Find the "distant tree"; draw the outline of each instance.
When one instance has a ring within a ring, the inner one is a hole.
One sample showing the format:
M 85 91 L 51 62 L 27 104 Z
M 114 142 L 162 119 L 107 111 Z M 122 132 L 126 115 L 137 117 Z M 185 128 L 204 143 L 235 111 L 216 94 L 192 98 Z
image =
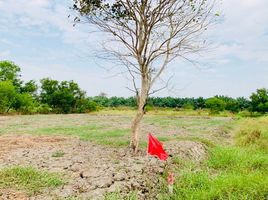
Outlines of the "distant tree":
M 16 95 L 16 99 L 14 103 L 13 104 L 13 108 L 17 111 L 25 114 L 30 113 L 34 113 L 35 111 L 35 107 L 37 107 L 37 103 L 34 100 L 30 93 L 17 93 Z
M 108 106 L 112 107 L 116 107 L 121 106 L 126 104 L 126 100 L 122 97 L 112 97 L 109 99 L 109 102 Z
M 22 85 L 21 88 L 20 92 L 23 93 L 28 93 L 32 95 L 32 96 L 37 98 L 37 94 L 38 86 L 34 80 L 31 80 L 27 82 Z
M 254 112 L 259 112 L 263 113 L 268 112 L 268 89 L 262 88 L 264 89 L 258 89 L 256 93 L 254 93 L 250 96 L 251 102 L 251 110 Z
M 0 81 L 9 81 L 19 90 L 21 86 L 22 82 L 20 79 L 20 74 L 21 70 L 19 66 L 10 61 L 0 61 Z
M 131 128 L 132 136 L 130 147 L 136 152 L 138 148 L 139 138 L 140 123 L 144 115 L 145 107 L 149 95 L 158 91 L 152 89 L 156 82 L 167 68 L 170 62 L 174 61 L 176 58 L 180 58 L 189 60 L 188 55 L 199 52 L 204 49 L 206 42 L 200 37 L 212 22 L 215 15 L 213 12 L 214 0 L 113 0 L 109 1 L 101 0 L 74 0 L 73 10 L 78 11 L 79 15 L 75 18 L 75 22 L 83 21 L 83 24 L 87 23 L 96 27 L 101 31 L 108 34 L 111 40 L 104 42 L 104 48 L 105 58 L 117 59 L 126 69 L 132 79 L 134 89 L 130 89 L 135 93 L 137 101 L 137 112 L 132 122 Z
M 76 110 L 75 111 L 79 113 L 85 113 L 89 112 L 96 111 L 98 110 L 99 106 L 96 102 L 92 101 L 91 98 L 80 98 L 77 102 Z
M 251 104 L 250 100 L 247 99 L 243 97 L 238 97 L 236 100 L 240 109 L 240 110 L 244 110 L 249 109 Z
M 134 97 L 130 97 L 126 99 L 126 102 L 125 106 L 134 107 L 138 106 L 137 105 L 136 98 Z
M 72 81 L 64 81 L 60 82 L 56 80 L 46 79 L 41 79 L 41 86 L 40 99 L 42 103 L 47 104 L 55 111 L 60 112 L 66 113 L 75 112 L 78 108 L 80 100 L 85 98 L 85 92 L 80 89 L 77 83 L 76 83 Z
M 102 92 L 97 96 L 103 97 L 107 97 L 107 93 L 103 92 Z
M 202 109 L 206 107 L 206 100 L 202 97 L 200 97 L 194 100 L 194 109 Z
M 206 104 L 205 102 L 207 108 L 209 108 L 212 113 L 219 113 L 219 112 L 224 110 L 226 105 L 224 101 L 222 99 L 215 97 L 211 98 L 210 98 L 206 100 Z
M 13 106 L 16 101 L 17 93 L 15 88 L 13 84 L 9 81 L 0 81 L 0 113 L 5 113 L 9 112 L 9 111 Z

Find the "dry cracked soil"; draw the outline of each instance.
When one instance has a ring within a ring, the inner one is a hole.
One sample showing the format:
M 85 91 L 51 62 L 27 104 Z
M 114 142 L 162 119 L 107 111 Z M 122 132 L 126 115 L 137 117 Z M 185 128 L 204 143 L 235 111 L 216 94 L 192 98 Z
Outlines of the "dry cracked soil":
M 133 156 L 127 148 L 114 148 L 95 144 L 90 142 L 82 141 L 77 138 L 73 137 L 43 136 L 19 135 L 6 135 L 0 137 L 0 168 L 11 166 L 29 166 L 48 171 L 60 173 L 63 177 L 65 181 L 64 185 L 52 190 L 48 189 L 30 197 L 25 193 L 8 189 L 0 191 L 0 199 L 37 200 L 45 200 L 63 199 L 71 197 L 76 197 L 80 199 L 104 199 L 105 194 L 112 192 L 119 192 L 123 195 L 127 194 L 131 191 L 137 191 L 138 199 L 157 199 L 157 187 L 159 181 L 159 177 L 164 171 L 171 159 L 164 162 L 147 155 L 145 150 L 141 151 L 138 155 Z M 202 144 L 190 141 L 179 141 L 173 142 L 171 141 L 164 144 L 169 147 L 166 149 L 170 156 L 178 156 L 198 162 L 206 157 L 206 149 Z M 56 152 L 62 152 L 62 156 L 56 157 L 51 156 Z

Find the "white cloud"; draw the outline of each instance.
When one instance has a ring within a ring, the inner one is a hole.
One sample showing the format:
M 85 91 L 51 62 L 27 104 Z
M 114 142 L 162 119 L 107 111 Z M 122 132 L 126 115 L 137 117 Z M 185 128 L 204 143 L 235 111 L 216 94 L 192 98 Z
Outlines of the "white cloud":
M 32 28 L 39 28 L 39 35 L 45 34 L 49 34 L 50 29 L 53 28 L 61 32 L 63 42 L 73 44 L 81 44 L 89 36 L 85 32 L 78 28 L 75 28 L 71 25 L 73 24 L 71 19 L 68 19 L 68 15 L 73 12 L 69 9 L 69 5 L 61 1 L 41 0 L 7 0 L 0 3 L 0 11 L 6 18 L 0 22 L 2 26 L 11 27 L 16 30 L 17 29 L 23 30 L 29 34 L 33 31 Z M 10 29 L 5 31 L 11 31 Z
M 228 57 L 232 60 L 231 56 L 236 57 L 244 61 L 249 61 L 264 62 L 268 61 L 268 57 L 266 56 L 268 52 L 268 38 L 265 34 L 268 30 L 267 22 L 268 16 L 268 1 L 264 0 L 223 0 L 222 6 L 224 21 L 215 28 L 210 34 L 216 42 L 218 47 L 213 53 L 214 59 L 220 59 L 224 57 Z
M 232 72 L 228 71 L 230 69 L 222 70 L 223 66 L 228 66 L 236 58 L 246 62 L 253 62 L 260 68 L 268 63 L 268 27 L 267 23 L 268 17 L 268 0 L 223 0 L 221 6 L 224 20 L 212 30 L 209 33 L 208 40 L 214 40 L 216 48 L 211 51 L 204 54 L 202 60 L 210 66 L 215 65 L 215 68 L 209 68 L 200 72 L 193 67 L 185 68 L 180 67 L 181 63 L 175 63 L 179 66 L 172 66 L 176 71 L 177 77 L 181 82 L 175 81 L 179 89 L 188 85 L 192 80 L 191 91 L 186 88 L 187 91 L 182 93 L 188 95 L 192 95 L 200 91 L 200 94 L 215 94 L 220 93 L 219 87 L 228 94 L 239 93 L 239 88 L 243 88 L 244 93 L 247 89 L 243 87 L 247 84 L 248 76 L 242 75 L 234 78 L 241 80 L 242 86 L 237 83 L 235 92 L 229 92 L 233 81 L 229 77 Z M 101 40 L 102 36 L 97 34 L 89 35 L 85 26 L 72 27 L 72 20 L 67 18 L 71 11 L 66 1 L 56 0 L 0 0 L 0 45 L 11 46 L 13 48 L 5 48 L 0 50 L 0 58 L 8 58 L 13 51 L 18 49 L 17 46 L 22 44 L 15 44 L 10 38 L 1 38 L 1 32 L 9 33 L 13 32 L 17 34 L 30 38 L 35 35 L 55 37 L 79 52 L 83 51 L 88 53 L 88 48 L 84 42 L 90 39 L 92 45 Z M 90 95 L 97 94 L 102 91 L 112 94 L 118 95 L 129 94 L 127 90 L 123 87 L 127 85 L 124 78 L 117 78 L 105 79 L 102 70 L 92 73 L 92 66 L 88 66 L 88 70 L 77 67 L 70 69 L 60 61 L 72 54 L 65 49 L 58 49 L 58 52 L 49 47 L 38 56 L 21 59 L 16 58 L 21 53 L 13 54 L 11 58 L 18 60 L 18 64 L 22 66 L 25 79 L 41 78 L 47 76 L 59 79 L 73 79 L 80 83 L 82 88 L 87 89 Z M 45 66 L 44 61 L 54 62 L 55 60 L 59 60 L 55 65 Z M 264 76 L 259 76 L 255 82 L 260 82 L 259 86 L 264 83 Z M 208 74 L 221 79 L 220 83 Z M 73 60 L 74 67 L 79 58 Z M 235 64 L 244 67 L 240 62 Z M 37 45 L 36 53 L 40 50 Z M 5 49 L 13 49 L 11 52 Z

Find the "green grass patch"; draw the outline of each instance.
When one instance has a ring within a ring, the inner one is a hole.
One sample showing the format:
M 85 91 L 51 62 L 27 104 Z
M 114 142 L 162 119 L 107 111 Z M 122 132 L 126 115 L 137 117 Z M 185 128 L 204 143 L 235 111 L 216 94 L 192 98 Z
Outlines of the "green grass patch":
M 59 157 L 63 157 L 65 153 L 62 151 L 56 151 L 52 153 L 52 157 L 57 157 L 55 158 Z
M 110 146 L 117 147 L 127 146 L 129 143 L 129 141 L 125 136 L 130 134 L 130 130 L 128 129 L 116 129 L 112 130 L 103 131 L 99 130 L 93 131 L 88 133 L 80 134 L 80 138 L 83 140 L 92 141 L 90 142 L 95 142 L 98 144 L 106 145 Z
M 209 149 L 210 155 L 209 159 L 201 164 L 188 163 L 183 161 L 179 158 L 173 158 L 173 164 L 175 164 L 175 169 L 177 174 L 174 189 L 174 194 L 172 195 L 168 194 L 167 188 L 166 177 L 164 178 L 163 191 L 161 194 L 159 199 L 176 199 L 193 200 L 197 199 L 204 200 L 227 199 L 238 200 L 242 199 L 247 200 L 265 200 L 268 196 L 268 155 L 258 150 L 254 152 L 249 149 L 238 147 L 222 147 L 218 146 Z
M 119 193 L 121 192 L 116 192 L 108 193 L 106 194 L 104 200 L 137 200 L 138 198 L 137 194 L 134 190 L 132 193 L 131 191 L 128 195 L 124 196 Z
M 211 150 L 211 155 L 207 162 L 208 167 L 219 170 L 223 170 L 235 172 L 243 172 L 250 173 L 254 171 L 268 172 L 268 155 L 257 151 L 253 152 L 248 149 L 241 148 L 237 147 L 217 147 L 212 149 Z
M 173 138 L 165 136 L 164 136 L 159 136 L 157 137 L 159 141 L 164 142 L 169 141 Z
M 268 117 L 266 116 L 267 117 L 255 118 L 249 118 L 243 119 L 238 123 L 235 136 L 236 142 L 237 145 L 240 146 L 247 147 L 252 149 L 256 149 L 268 153 Z
M 204 171 L 197 171 L 193 172 L 185 172 L 176 183 L 174 189 L 174 195 L 161 195 L 161 199 L 173 199 L 196 200 L 194 199 L 203 200 L 208 200 L 223 199 L 242 200 L 240 199 L 249 200 L 264 200 L 267 196 L 267 184 L 268 182 L 267 177 L 263 177 L 263 173 L 240 174 L 229 172 L 228 173 L 224 172 L 216 176 L 211 176 L 208 172 Z
M 15 166 L 17 167 L 5 168 L 0 170 L 0 188 L 10 188 L 27 192 L 30 195 L 35 194 L 46 188 L 54 188 L 59 186 L 63 184 L 63 182 L 59 177 L 58 175 L 42 171 L 29 167 L 21 167 Z

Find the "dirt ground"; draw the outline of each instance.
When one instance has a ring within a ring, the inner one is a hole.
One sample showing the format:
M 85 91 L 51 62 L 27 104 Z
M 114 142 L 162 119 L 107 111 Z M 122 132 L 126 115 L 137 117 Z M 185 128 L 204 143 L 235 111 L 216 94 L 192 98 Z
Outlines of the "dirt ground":
M 82 141 L 78 138 L 72 137 L 48 136 L 14 135 L 5 135 L 0 137 L 0 168 L 10 166 L 31 166 L 43 170 L 60 173 L 66 181 L 64 185 L 56 189 L 43 191 L 39 194 L 29 197 L 24 193 L 20 191 L 9 190 L 0 190 L 0 199 L 37 200 L 45 200 L 72 198 L 76 197 L 82 199 L 104 199 L 104 195 L 108 192 L 114 192 L 118 191 L 122 194 L 126 194 L 132 191 L 138 191 L 138 199 L 156 199 L 157 193 L 157 184 L 159 181 L 158 177 L 164 172 L 166 166 L 171 162 L 169 157 L 168 161 L 160 161 L 153 157 L 148 156 L 144 150 L 134 157 L 127 148 L 115 148 L 99 145 L 86 141 Z M 171 141 L 165 143 L 166 149 L 170 156 L 178 156 L 198 162 L 206 157 L 206 149 L 202 144 L 191 141 Z M 53 153 L 61 151 L 65 154 L 60 157 L 52 157 Z

